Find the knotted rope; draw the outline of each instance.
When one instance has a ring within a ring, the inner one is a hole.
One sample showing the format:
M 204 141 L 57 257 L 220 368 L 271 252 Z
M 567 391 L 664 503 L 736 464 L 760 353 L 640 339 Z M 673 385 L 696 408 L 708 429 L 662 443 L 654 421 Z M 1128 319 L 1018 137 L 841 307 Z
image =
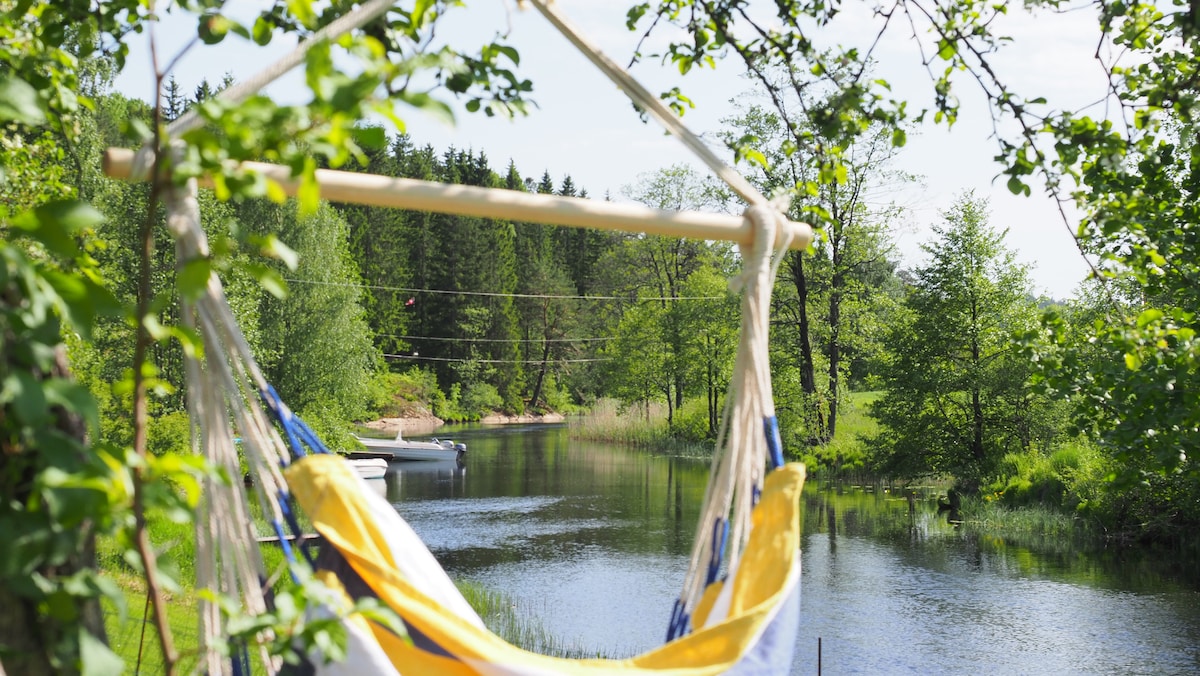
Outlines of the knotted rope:
M 688 570 L 668 628 L 667 641 L 692 631 L 692 615 L 708 585 L 716 581 L 724 567 L 727 576 L 733 577 L 750 534 L 752 510 L 760 495 L 766 466 L 777 467 L 784 463 L 772 395 L 769 356 L 770 298 L 777 270 L 791 239 L 775 243 L 775 234 L 782 216 L 772 204 L 751 205 L 744 214 L 754 224 L 756 235 L 752 246 L 742 252 L 743 272 L 731 281 L 731 289 L 742 292 L 740 338 L 708 482 Z M 705 627 L 725 618 L 731 586 L 727 584 L 705 623 Z

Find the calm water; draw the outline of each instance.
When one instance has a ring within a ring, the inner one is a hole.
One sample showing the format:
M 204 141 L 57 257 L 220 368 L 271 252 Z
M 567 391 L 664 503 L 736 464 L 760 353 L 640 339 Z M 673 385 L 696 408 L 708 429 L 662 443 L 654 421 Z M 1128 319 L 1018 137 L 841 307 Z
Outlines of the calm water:
M 1001 542 L 966 535 L 944 522 L 929 501 L 919 501 L 911 516 L 906 501 L 868 491 L 822 487 L 811 482 L 805 489 L 801 626 L 792 673 L 816 674 L 819 656 L 824 673 L 1200 674 L 1200 570 L 1172 557 L 1082 553 L 1059 547 L 1052 553 L 1037 553 Z M 465 471 L 434 463 L 400 463 L 377 485 L 406 517 L 453 577 L 473 580 L 506 593 L 524 613 L 538 617 L 545 628 L 568 644 L 614 656 L 627 656 L 661 644 L 671 606 L 683 576 L 708 469 L 705 462 L 663 457 L 601 444 L 569 441 L 562 427 L 476 428 L 440 431 L 470 446 Z

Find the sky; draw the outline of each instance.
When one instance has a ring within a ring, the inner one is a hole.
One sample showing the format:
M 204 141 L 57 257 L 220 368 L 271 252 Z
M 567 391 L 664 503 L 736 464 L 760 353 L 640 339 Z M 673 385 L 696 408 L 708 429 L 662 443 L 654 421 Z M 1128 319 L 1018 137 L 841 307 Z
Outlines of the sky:
M 524 175 L 539 178 L 545 170 L 558 182 L 568 175 L 592 196 L 622 199 L 622 188 L 636 184 L 639 176 L 679 163 L 707 172 L 676 139 L 666 136 L 656 124 L 642 122 L 626 98 L 534 10 L 520 10 L 505 0 L 473 0 L 468 8 L 449 11 L 438 35 L 451 45 L 467 47 L 505 32 L 522 57 L 518 72 L 532 81 L 537 108 L 527 117 L 509 120 L 458 111 L 454 127 L 407 108 L 398 111 L 414 141 L 443 151 L 447 146 L 485 152 L 494 170 L 502 172 L 511 159 Z M 999 174 L 992 124 L 977 88 L 959 79 L 963 111 L 953 129 L 930 125 L 913 131 L 893 166 L 922 180 L 875 196 L 879 207 L 892 202 L 906 209 L 893 232 L 902 268 L 923 263 L 921 244 L 931 238 L 930 225 L 942 221 L 941 213 L 967 190 L 989 201 L 992 225 L 1008 231 L 1006 243 L 1030 269 L 1034 292 L 1067 299 L 1088 271 L 1070 235 L 1077 223 L 1065 225 L 1056 204 L 1035 190 L 1032 198 L 1011 196 Z M 1047 98 L 1051 104 L 1078 109 L 1103 98 L 1106 80 L 1093 56 L 1096 51 L 1095 20 L 1091 13 L 1075 12 L 1007 16 L 999 28 L 1015 37 L 1011 47 L 993 57 L 997 71 L 1020 91 Z M 712 140 L 737 107 L 755 96 L 732 58 L 715 68 L 681 77 L 675 67 L 647 59 L 632 71 L 652 92 L 679 86 L 697 105 L 683 117 L 690 129 Z M 204 78 L 215 84 L 227 73 L 245 80 L 294 45 L 276 40 L 265 49 L 232 35 L 219 45 L 193 47 L 178 61 L 174 74 L 186 93 Z M 636 46 L 638 35 L 625 30 L 624 12 L 629 4 L 612 0 L 558 0 L 558 8 L 608 55 L 625 65 Z M 169 61 L 195 30 L 194 18 L 167 15 L 156 29 L 135 37 L 126 69 L 117 79 L 116 88 L 127 95 L 150 100 L 154 83 L 147 45 L 152 34 L 157 41 L 161 64 Z M 878 75 L 891 81 L 894 93 L 919 109 L 930 101 L 929 75 L 921 65 L 918 42 L 909 34 L 894 30 L 877 47 Z M 843 3 L 843 13 L 821 34 L 831 45 L 872 39 L 877 31 L 867 4 Z M 303 102 L 304 86 L 298 71 L 276 82 L 266 91 L 282 103 Z M 252 10 L 257 2 L 242 2 L 243 9 Z M 730 156 L 714 142 L 723 157 Z

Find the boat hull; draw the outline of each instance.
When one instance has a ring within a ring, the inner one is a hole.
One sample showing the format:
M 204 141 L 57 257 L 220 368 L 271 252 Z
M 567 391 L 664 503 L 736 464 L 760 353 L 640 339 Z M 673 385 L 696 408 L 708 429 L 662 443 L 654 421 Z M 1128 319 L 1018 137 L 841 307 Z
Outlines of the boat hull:
M 386 460 L 375 458 L 347 458 L 347 460 L 359 476 L 365 479 L 374 479 L 383 478 L 387 472 L 388 466 Z
M 358 441 L 363 444 L 372 457 L 385 457 L 392 460 L 417 461 L 433 461 L 460 460 L 465 453 L 465 445 L 448 442 L 402 441 L 357 437 Z

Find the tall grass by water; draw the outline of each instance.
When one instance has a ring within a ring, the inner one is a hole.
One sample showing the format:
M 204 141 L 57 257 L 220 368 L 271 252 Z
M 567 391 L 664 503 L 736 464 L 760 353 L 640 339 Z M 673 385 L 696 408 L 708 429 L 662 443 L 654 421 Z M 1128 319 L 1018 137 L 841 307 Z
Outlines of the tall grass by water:
M 509 643 L 522 649 L 540 654 L 573 659 L 584 658 L 603 658 L 609 656 L 586 649 L 580 645 L 550 632 L 537 618 L 525 613 L 505 594 L 470 581 L 455 582 L 460 592 L 481 617 L 488 628 Z
M 148 606 L 145 582 L 139 573 L 123 557 L 118 543 L 109 537 L 97 542 L 98 565 L 105 576 L 115 582 L 123 591 L 127 605 L 123 608 L 107 601 L 102 605 L 109 646 L 124 660 L 126 673 L 163 673 L 164 661 L 152 608 Z M 161 553 L 160 564 L 172 582 L 166 592 L 167 621 L 176 651 L 180 656 L 180 673 L 192 673 L 198 665 L 200 597 L 195 587 L 196 553 L 192 524 L 175 522 L 160 515 L 152 514 L 147 516 L 150 538 Z M 511 644 L 532 652 L 566 658 L 605 657 L 554 634 L 534 615 L 519 607 L 506 595 L 471 581 L 456 582 L 460 591 L 492 631 Z M 279 547 L 262 544 L 264 563 L 269 575 L 286 574 L 284 557 Z M 266 673 L 252 653 L 252 673 Z M 265 524 L 261 524 L 260 532 L 265 532 Z
M 702 440 L 680 440 L 667 424 L 666 406 L 660 403 L 645 403 L 625 405 L 612 399 L 602 399 L 597 401 L 586 415 L 572 417 L 569 423 L 571 436 L 575 438 L 623 445 L 680 455 L 706 457 L 712 454 L 713 442 Z M 680 424 L 684 423 L 686 411 L 676 413 Z

